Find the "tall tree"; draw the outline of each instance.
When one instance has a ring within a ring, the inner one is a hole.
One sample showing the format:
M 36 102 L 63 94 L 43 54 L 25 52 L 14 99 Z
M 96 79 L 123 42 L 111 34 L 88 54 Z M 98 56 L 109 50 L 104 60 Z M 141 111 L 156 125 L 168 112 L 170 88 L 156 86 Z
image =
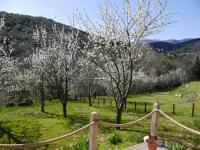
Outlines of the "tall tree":
M 66 31 L 64 27 L 60 29 L 53 25 L 52 29 L 52 33 L 48 33 L 45 28 L 41 27 L 42 28 L 37 28 L 34 32 L 34 38 L 40 46 L 38 49 L 37 54 L 36 52 L 33 56 L 33 63 L 37 71 L 38 69 L 40 73 L 35 73 L 39 75 L 41 81 L 46 81 L 51 84 L 55 85 L 57 87 L 61 102 L 63 107 L 63 111 L 64 117 L 67 117 L 67 105 L 69 90 L 75 76 L 79 71 L 78 58 L 79 60 L 79 50 L 80 50 L 78 42 L 78 34 L 79 32 L 72 29 L 71 32 L 66 33 Z
M 99 12 L 98 17 L 101 21 L 94 21 L 89 17 L 85 11 L 78 11 L 77 15 L 80 26 L 79 27 L 85 30 L 90 33 L 87 44 L 84 49 L 89 60 L 97 66 L 101 71 L 102 80 L 105 81 L 104 84 L 114 97 L 116 104 L 116 123 L 121 123 L 121 118 L 123 110 L 124 105 L 127 99 L 131 86 L 132 88 L 134 74 L 137 72 L 141 72 L 147 55 L 145 50 L 146 46 L 142 45 L 141 42 L 143 39 L 154 34 L 162 31 L 166 25 L 170 24 L 169 17 L 170 19 L 171 14 L 166 12 L 167 0 L 122 0 L 119 2 L 108 0 L 104 0 L 104 4 L 99 4 Z

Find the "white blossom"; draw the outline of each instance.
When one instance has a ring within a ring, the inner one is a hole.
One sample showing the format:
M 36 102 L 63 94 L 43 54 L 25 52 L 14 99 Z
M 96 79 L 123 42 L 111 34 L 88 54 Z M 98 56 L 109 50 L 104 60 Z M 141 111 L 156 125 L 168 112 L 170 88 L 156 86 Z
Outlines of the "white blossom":
M 166 12 L 166 0 L 137 0 L 136 2 L 133 0 L 123 0 L 121 5 L 115 1 L 108 0 L 104 0 L 104 5 L 100 4 L 98 13 L 99 21 L 96 22 L 92 21 L 85 11 L 78 11 L 76 15 L 79 25 L 81 24 L 82 29 L 90 33 L 89 36 L 87 46 L 85 46 L 85 54 L 91 62 L 97 66 L 101 72 L 100 74 L 102 79 L 109 79 L 104 82 L 101 82 L 107 89 L 113 95 L 116 102 L 117 110 L 117 116 L 116 120 L 120 124 L 122 111 L 125 103 L 127 99 L 129 91 L 133 84 L 134 73 L 136 72 L 140 73 L 143 69 L 144 63 L 149 60 L 147 57 L 147 51 L 148 47 L 139 43 L 142 39 L 162 31 L 165 26 L 171 23 L 168 19 L 172 15 Z

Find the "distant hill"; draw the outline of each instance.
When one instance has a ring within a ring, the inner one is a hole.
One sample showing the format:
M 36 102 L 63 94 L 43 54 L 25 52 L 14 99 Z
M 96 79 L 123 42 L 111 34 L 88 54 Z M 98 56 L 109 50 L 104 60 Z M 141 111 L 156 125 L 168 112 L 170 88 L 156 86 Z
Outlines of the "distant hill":
M 5 20 L 5 25 L 3 29 L 2 36 L 7 38 L 5 46 L 5 49 L 9 47 L 7 46 L 12 43 L 14 43 L 13 46 L 15 51 L 14 51 L 13 55 L 27 55 L 31 53 L 31 49 L 32 51 L 34 46 L 34 40 L 33 42 L 32 37 L 33 29 L 37 26 L 41 26 L 41 25 L 47 28 L 48 31 L 51 31 L 53 25 L 55 24 L 60 28 L 64 26 L 66 27 L 66 32 L 67 32 L 75 28 L 73 28 L 67 25 L 62 24 L 54 21 L 55 20 L 45 18 L 43 17 L 35 17 L 27 15 L 22 15 L 4 12 L 0 12 L 0 17 L 4 16 Z M 80 33 L 80 37 L 84 36 L 87 34 L 86 33 L 81 31 Z M 4 39 L 2 37 L 0 40 L 0 43 L 3 43 Z
M 198 39 L 187 39 L 187 40 L 185 39 L 180 41 L 176 40 L 160 41 L 152 42 L 148 44 L 154 49 L 160 52 L 169 53 L 187 53 L 200 52 L 200 38 L 196 38 Z
M 176 44 L 188 41 L 192 40 L 192 38 L 187 38 L 185 39 L 178 40 L 174 39 L 164 40 L 164 42 L 167 42 L 172 44 Z
M 142 40 L 141 44 L 142 43 L 146 43 L 144 44 L 152 43 L 163 42 L 172 44 L 176 44 L 184 42 L 191 40 L 193 39 L 191 38 L 188 38 L 179 40 L 175 39 L 171 39 L 165 40 L 151 39 L 146 39 Z

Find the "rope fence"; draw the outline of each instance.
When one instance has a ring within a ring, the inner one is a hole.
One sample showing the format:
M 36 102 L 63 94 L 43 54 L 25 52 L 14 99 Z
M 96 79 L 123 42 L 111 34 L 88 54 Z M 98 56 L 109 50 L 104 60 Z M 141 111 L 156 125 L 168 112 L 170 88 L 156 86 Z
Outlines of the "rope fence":
M 178 122 L 172 118 L 170 117 L 162 111 L 160 110 L 159 109 L 159 113 L 169 120 L 173 123 L 182 128 L 186 130 L 195 134 L 200 135 L 200 132 L 185 126 Z
M 67 137 L 77 134 L 88 128 L 90 128 L 89 137 L 89 150 L 97 150 L 98 145 L 97 143 L 98 131 L 98 127 L 99 125 L 107 127 L 127 127 L 131 125 L 135 124 L 151 116 L 151 123 L 150 138 L 154 138 L 150 141 L 156 141 L 155 139 L 157 139 L 158 125 L 159 115 L 162 115 L 173 123 L 182 128 L 190 132 L 195 134 L 200 135 L 200 132 L 185 126 L 175 120 L 162 111 L 160 109 L 160 105 L 159 103 L 155 103 L 153 106 L 153 111 L 146 115 L 142 117 L 137 120 L 130 122 L 122 124 L 118 124 L 106 122 L 103 122 L 99 121 L 98 117 L 98 113 L 94 112 L 91 113 L 90 118 L 90 123 L 86 125 L 81 128 L 70 133 L 65 134 L 61 136 L 46 140 L 35 143 L 23 144 L 0 144 L 0 148 L 32 148 L 41 146 L 45 145 L 50 144 L 57 141 L 62 140 Z
M 35 143 L 23 144 L 0 144 L 0 148 L 30 148 L 39 147 L 45 145 L 50 144 L 54 142 L 62 140 L 67 137 L 77 134 L 88 128 L 94 124 L 96 123 L 94 122 L 92 122 L 83 127 L 77 130 L 70 133 L 65 134 L 61 136 L 54 138 L 39 142 Z
M 155 110 L 151 112 L 143 117 L 139 119 L 128 123 L 120 124 L 111 123 L 105 122 L 99 122 L 99 126 L 100 125 L 108 127 L 127 127 L 131 125 L 135 124 L 149 117 L 155 112 L 159 111 L 160 110 Z

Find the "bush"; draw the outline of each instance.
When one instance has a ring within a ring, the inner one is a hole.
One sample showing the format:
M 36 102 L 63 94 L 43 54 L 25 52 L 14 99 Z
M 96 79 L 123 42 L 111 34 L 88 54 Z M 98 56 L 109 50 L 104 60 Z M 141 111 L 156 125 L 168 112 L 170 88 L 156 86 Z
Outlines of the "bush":
M 136 144 L 144 142 L 143 141 L 143 136 L 138 134 L 132 134 L 130 135 L 126 138 L 126 142 L 127 140 L 128 142 Z
M 115 133 L 114 135 L 109 138 L 109 142 L 112 144 L 116 145 L 120 143 L 122 143 L 122 139 L 121 135 Z
M 64 150 L 88 150 L 88 143 L 89 145 L 88 141 L 87 141 L 84 139 L 80 141 L 75 145 L 69 147 L 65 147 Z
M 173 144 L 171 143 L 166 145 L 168 146 L 170 150 L 186 150 L 187 148 L 183 146 L 178 144 Z

